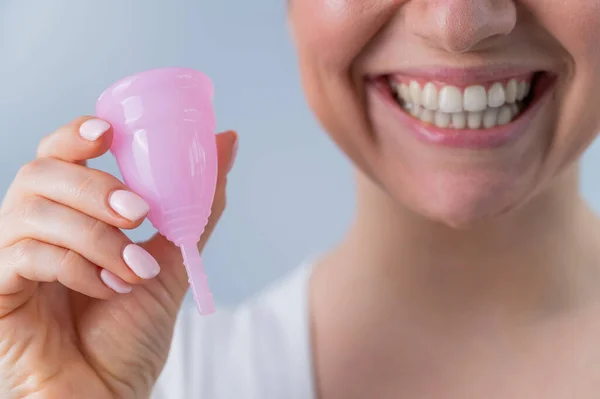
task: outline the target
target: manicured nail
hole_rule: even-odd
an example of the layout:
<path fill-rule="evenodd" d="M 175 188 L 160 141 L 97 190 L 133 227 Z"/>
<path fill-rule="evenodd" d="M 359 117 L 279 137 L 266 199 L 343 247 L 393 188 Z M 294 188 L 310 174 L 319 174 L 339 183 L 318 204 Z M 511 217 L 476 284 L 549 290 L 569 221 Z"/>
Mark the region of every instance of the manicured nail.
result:
<path fill-rule="evenodd" d="M 100 273 L 100 277 L 104 284 L 110 288 L 117 293 L 124 294 L 128 293 L 132 291 L 132 287 L 114 274 L 106 269 L 102 269 Z"/>
<path fill-rule="evenodd" d="M 239 140 L 238 139 L 238 135 L 234 132 L 235 137 L 234 138 L 234 143 L 233 143 L 231 156 L 228 167 L 228 173 L 233 167 L 237 156 L 238 148 L 238 144 Z"/>
<path fill-rule="evenodd" d="M 150 208 L 147 202 L 143 200 L 140 196 L 130 191 L 124 190 L 119 190 L 112 193 L 109 198 L 109 205 L 114 211 L 123 217 L 132 221 L 137 221 L 146 216 Z"/>
<path fill-rule="evenodd" d="M 90 119 L 81 124 L 79 131 L 80 136 L 86 140 L 91 141 L 95 141 L 99 138 L 110 129 L 110 124 L 103 120 L 99 119 Z"/>
<path fill-rule="evenodd" d="M 123 258 L 125 262 L 134 273 L 139 277 L 143 279 L 150 279 L 156 277 L 160 271 L 160 267 L 158 263 L 148 252 L 138 245 L 130 244 L 123 250 Z"/>

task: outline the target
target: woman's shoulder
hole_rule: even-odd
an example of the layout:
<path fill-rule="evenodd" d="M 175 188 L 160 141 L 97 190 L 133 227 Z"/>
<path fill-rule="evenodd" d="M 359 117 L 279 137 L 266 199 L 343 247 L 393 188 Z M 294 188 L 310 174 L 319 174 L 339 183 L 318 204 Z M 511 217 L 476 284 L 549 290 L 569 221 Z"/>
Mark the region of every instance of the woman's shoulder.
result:
<path fill-rule="evenodd" d="M 182 311 L 175 329 L 173 342 L 166 366 L 157 384 L 153 399 L 172 398 L 209 398 L 216 399 L 236 397 L 241 399 L 300 398 L 305 399 L 313 397 L 313 385 L 308 306 L 308 283 L 311 267 L 302 266 L 255 297 L 233 309 L 217 311 L 214 315 L 202 317 L 198 315 L 195 308 L 188 306 Z"/>

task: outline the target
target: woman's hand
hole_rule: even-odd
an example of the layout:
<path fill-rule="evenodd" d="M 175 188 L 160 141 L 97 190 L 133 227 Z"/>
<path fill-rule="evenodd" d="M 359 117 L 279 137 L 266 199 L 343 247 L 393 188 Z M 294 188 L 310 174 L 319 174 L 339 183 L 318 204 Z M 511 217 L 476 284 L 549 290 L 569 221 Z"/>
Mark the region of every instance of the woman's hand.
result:
<path fill-rule="evenodd" d="M 43 139 L 39 146 L 37 159 L 22 168 L 9 190 L 0 209 L 0 398 L 143 398 L 148 396 L 166 360 L 177 314 L 188 285 L 179 250 L 160 235 L 140 244 L 133 244 L 120 229 L 134 229 L 145 219 L 148 208 L 143 200 L 131 192 L 116 178 L 106 173 L 86 167 L 84 161 L 104 154 L 110 146 L 112 131 L 107 123 L 97 119 L 80 118 Z M 203 246 L 224 208 L 226 180 L 235 151 L 236 134 L 230 131 L 217 136 L 219 155 L 219 181 L 211 218 L 200 245 Z"/>

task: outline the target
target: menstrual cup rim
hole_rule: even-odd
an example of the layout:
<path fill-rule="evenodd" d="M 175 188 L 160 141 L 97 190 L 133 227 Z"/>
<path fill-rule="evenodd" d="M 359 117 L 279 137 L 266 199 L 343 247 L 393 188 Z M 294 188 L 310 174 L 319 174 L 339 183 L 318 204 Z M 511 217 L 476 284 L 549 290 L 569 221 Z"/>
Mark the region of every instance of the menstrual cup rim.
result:
<path fill-rule="evenodd" d="M 146 78 L 155 74 L 163 74 L 168 72 L 179 73 L 187 73 L 198 76 L 202 80 L 204 80 L 209 86 L 211 102 L 214 94 L 214 87 L 211 79 L 204 73 L 192 68 L 186 67 L 163 67 L 159 68 L 154 68 L 135 73 L 124 77 L 114 82 L 101 93 L 96 102 L 96 113 L 107 112 L 113 107 L 103 107 L 104 101 L 112 102 L 112 100 L 108 100 L 108 94 L 113 91 L 119 86 L 124 84 L 128 81 L 133 79 Z"/>

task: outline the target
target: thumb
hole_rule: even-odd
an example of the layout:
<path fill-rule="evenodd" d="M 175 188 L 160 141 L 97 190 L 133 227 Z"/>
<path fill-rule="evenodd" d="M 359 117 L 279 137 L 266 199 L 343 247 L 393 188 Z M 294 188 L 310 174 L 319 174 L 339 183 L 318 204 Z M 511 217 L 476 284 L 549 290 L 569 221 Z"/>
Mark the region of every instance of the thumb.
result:
<path fill-rule="evenodd" d="M 84 116 L 76 119 L 43 138 L 38 146 L 37 153 L 37 158 L 52 157 L 68 162 L 84 164 L 86 160 L 98 157 L 102 155 L 108 151 L 112 141 L 113 133 L 112 128 L 108 122 L 91 116 Z"/>
<path fill-rule="evenodd" d="M 227 176 L 233 166 L 237 154 L 238 134 L 232 130 L 216 135 L 218 160 L 218 177 L 214 200 L 212 205 L 211 214 L 204 232 L 198 245 L 201 252 L 203 250 L 218 221 L 223 213 L 226 205 L 226 194 Z M 188 280 L 179 248 L 170 242 L 161 234 L 157 233 L 149 240 L 141 244 L 146 250 L 152 254 L 162 267 L 162 272 L 157 279 L 172 280 L 169 284 L 164 284 L 168 287 L 183 287 L 183 292 L 179 293 L 182 298 L 188 285 L 187 280 Z"/>
<path fill-rule="evenodd" d="M 218 175 L 215 195 L 210 216 L 207 225 L 199 243 L 199 250 L 202 251 L 222 214 L 226 206 L 226 189 L 228 176 L 234 165 L 235 159 L 237 155 L 238 145 L 238 136 L 236 132 L 232 131 L 228 131 L 217 136 L 218 168 Z"/>

